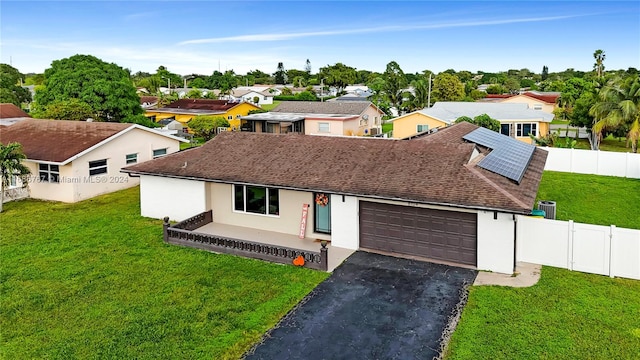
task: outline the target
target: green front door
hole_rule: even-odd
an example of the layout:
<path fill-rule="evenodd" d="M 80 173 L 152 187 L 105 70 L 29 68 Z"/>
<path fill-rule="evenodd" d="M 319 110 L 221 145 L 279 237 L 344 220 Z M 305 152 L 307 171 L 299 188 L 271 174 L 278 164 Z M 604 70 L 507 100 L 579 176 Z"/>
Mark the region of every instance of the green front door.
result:
<path fill-rule="evenodd" d="M 330 195 L 322 193 L 314 193 L 314 232 L 319 233 L 324 233 L 331 234 L 331 212 Z"/>

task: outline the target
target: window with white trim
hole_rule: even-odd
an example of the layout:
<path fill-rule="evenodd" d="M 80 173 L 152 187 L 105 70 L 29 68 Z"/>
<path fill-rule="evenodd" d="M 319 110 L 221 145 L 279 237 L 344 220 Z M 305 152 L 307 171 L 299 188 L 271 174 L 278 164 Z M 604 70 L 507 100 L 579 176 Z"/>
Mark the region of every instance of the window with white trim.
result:
<path fill-rule="evenodd" d="M 17 176 L 15 175 L 11 175 L 9 182 L 9 188 L 13 188 L 17 187 Z"/>
<path fill-rule="evenodd" d="M 318 123 L 318 132 L 330 132 L 330 124 L 327 122 L 320 122 L 322 123 Z"/>
<path fill-rule="evenodd" d="M 534 136 L 538 136 L 537 131 L 537 123 L 518 123 L 516 127 L 516 136 L 521 137 L 527 137 L 530 133 Z"/>
<path fill-rule="evenodd" d="M 234 185 L 234 211 L 258 214 L 279 216 L 279 189 L 245 185 Z"/>
<path fill-rule="evenodd" d="M 163 156 L 167 154 L 167 148 L 162 148 L 164 149 L 157 149 L 153 150 L 153 159 Z"/>
<path fill-rule="evenodd" d="M 138 154 L 136 153 L 132 154 L 127 154 L 126 157 L 126 164 L 133 164 L 137 163 L 137 158 Z"/>
<path fill-rule="evenodd" d="M 101 159 L 103 160 L 90 161 L 89 164 L 89 175 L 92 176 L 97 175 L 104 174 L 108 172 L 107 163 L 107 159 Z"/>
<path fill-rule="evenodd" d="M 424 132 L 429 130 L 429 125 L 425 124 L 418 124 L 416 127 L 416 132 L 421 133 L 419 132 Z"/>

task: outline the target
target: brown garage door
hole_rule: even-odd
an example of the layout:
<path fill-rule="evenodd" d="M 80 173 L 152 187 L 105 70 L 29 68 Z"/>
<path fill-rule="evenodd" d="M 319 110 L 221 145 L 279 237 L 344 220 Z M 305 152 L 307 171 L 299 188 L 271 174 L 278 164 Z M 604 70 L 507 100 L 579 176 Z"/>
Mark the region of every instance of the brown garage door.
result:
<path fill-rule="evenodd" d="M 360 247 L 370 249 L 417 256 L 475 266 L 476 262 L 477 236 L 477 216 L 473 213 L 465 213 L 386 204 L 370 202 L 360 202 Z"/>

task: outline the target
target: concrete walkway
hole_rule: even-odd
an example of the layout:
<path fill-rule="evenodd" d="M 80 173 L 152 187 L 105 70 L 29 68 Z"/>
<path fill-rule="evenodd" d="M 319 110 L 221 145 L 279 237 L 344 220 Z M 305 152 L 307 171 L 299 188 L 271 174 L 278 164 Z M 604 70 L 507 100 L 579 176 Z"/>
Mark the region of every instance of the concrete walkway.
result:
<path fill-rule="evenodd" d="M 479 272 L 473 285 L 475 286 L 484 285 L 493 285 L 515 287 L 529 287 L 534 285 L 539 281 L 540 277 L 541 265 L 522 262 L 518 262 L 516 265 L 516 272 L 512 275 L 488 272 Z"/>

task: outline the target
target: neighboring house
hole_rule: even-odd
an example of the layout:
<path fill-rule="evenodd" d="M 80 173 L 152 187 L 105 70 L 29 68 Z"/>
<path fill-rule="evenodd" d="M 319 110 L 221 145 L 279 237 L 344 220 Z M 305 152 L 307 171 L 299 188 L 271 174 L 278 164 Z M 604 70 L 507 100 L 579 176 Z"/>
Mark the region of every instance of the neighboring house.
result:
<path fill-rule="evenodd" d="M 452 125 L 458 117 L 466 116 L 472 118 L 484 114 L 501 122 L 501 133 L 527 143 L 533 142 L 528 134 L 532 134 L 536 137 L 542 137 L 548 135 L 550 122 L 554 119 L 554 115 L 543 111 L 533 110 L 524 103 L 497 103 L 475 102 L 436 102 L 433 107 L 420 110 L 392 119 L 393 125 L 393 137 L 400 139 L 411 137 L 419 133 Z"/>
<path fill-rule="evenodd" d="M 145 116 L 157 122 L 161 120 L 170 118 L 176 120 L 185 125 L 196 116 L 201 115 L 220 116 L 228 120 L 233 129 L 239 129 L 241 125 L 241 117 L 246 115 L 252 110 L 261 110 L 260 107 L 251 103 L 239 101 L 203 99 L 180 99 L 162 108 L 147 110 Z"/>
<path fill-rule="evenodd" d="M 9 126 L 26 119 L 31 119 L 31 116 L 20 108 L 14 104 L 10 103 L 0 103 L 0 126 Z"/>
<path fill-rule="evenodd" d="M 358 94 L 354 93 L 349 93 L 336 98 L 330 99 L 326 101 L 370 101 L 369 97 L 373 94 L 369 92 L 362 92 Z"/>
<path fill-rule="evenodd" d="M 384 113 L 370 102 L 341 102 L 283 101 L 279 105 L 269 112 L 250 115 L 241 117 L 248 122 L 248 127 L 252 132 L 286 133 L 294 132 L 298 133 L 320 135 L 341 135 L 352 136 L 375 135 L 381 133 L 381 120 Z"/>
<path fill-rule="evenodd" d="M 137 185 L 139 179 L 123 176 L 119 171 L 124 166 L 139 163 L 179 151 L 179 143 L 187 141 L 176 137 L 162 134 L 155 130 L 135 124 L 54 120 L 44 120 L 28 119 L 0 130 L 0 142 L 4 144 L 15 142 L 22 144 L 23 151 L 27 158 L 24 163 L 31 171 L 29 186 L 30 198 L 67 202 L 74 202 Z"/>
<path fill-rule="evenodd" d="M 262 92 L 258 92 L 253 90 L 244 90 L 234 89 L 228 97 L 231 100 L 235 100 L 247 102 L 259 105 L 268 105 L 273 104 L 274 95 L 269 93 Z M 254 102 L 257 97 L 258 101 Z"/>
<path fill-rule="evenodd" d="M 347 85 L 343 90 L 344 92 L 348 94 L 354 94 L 360 96 L 365 93 L 371 93 L 369 88 L 365 85 Z"/>
<path fill-rule="evenodd" d="M 360 249 L 378 251 L 393 255 L 418 257 L 502 273 L 512 273 L 515 265 L 515 214 L 529 215 L 533 208 L 547 153 L 543 150 L 468 123 L 461 123 L 415 140 L 405 141 L 373 138 L 329 137 L 232 132 L 222 133 L 202 146 L 150 162 L 127 167 L 122 171 L 141 178 L 141 214 L 147 217 L 180 220 L 211 210 L 214 224 L 226 224 L 265 232 L 298 235 L 311 239 L 330 240 L 332 248 Z M 309 204 L 307 229 L 301 233 L 301 210 L 305 204 Z M 297 242 L 293 240 L 287 246 L 295 248 Z"/>
<path fill-rule="evenodd" d="M 558 100 L 561 94 L 558 92 L 548 92 L 529 91 L 516 95 L 509 95 L 505 94 L 497 95 L 487 95 L 487 97 L 478 101 L 485 102 L 494 102 L 514 104 L 515 103 L 526 103 L 530 109 L 541 111 L 551 114 L 558 106 Z"/>
<path fill-rule="evenodd" d="M 144 110 L 157 108 L 159 99 L 157 96 L 140 96 L 140 100 L 141 106 Z"/>

